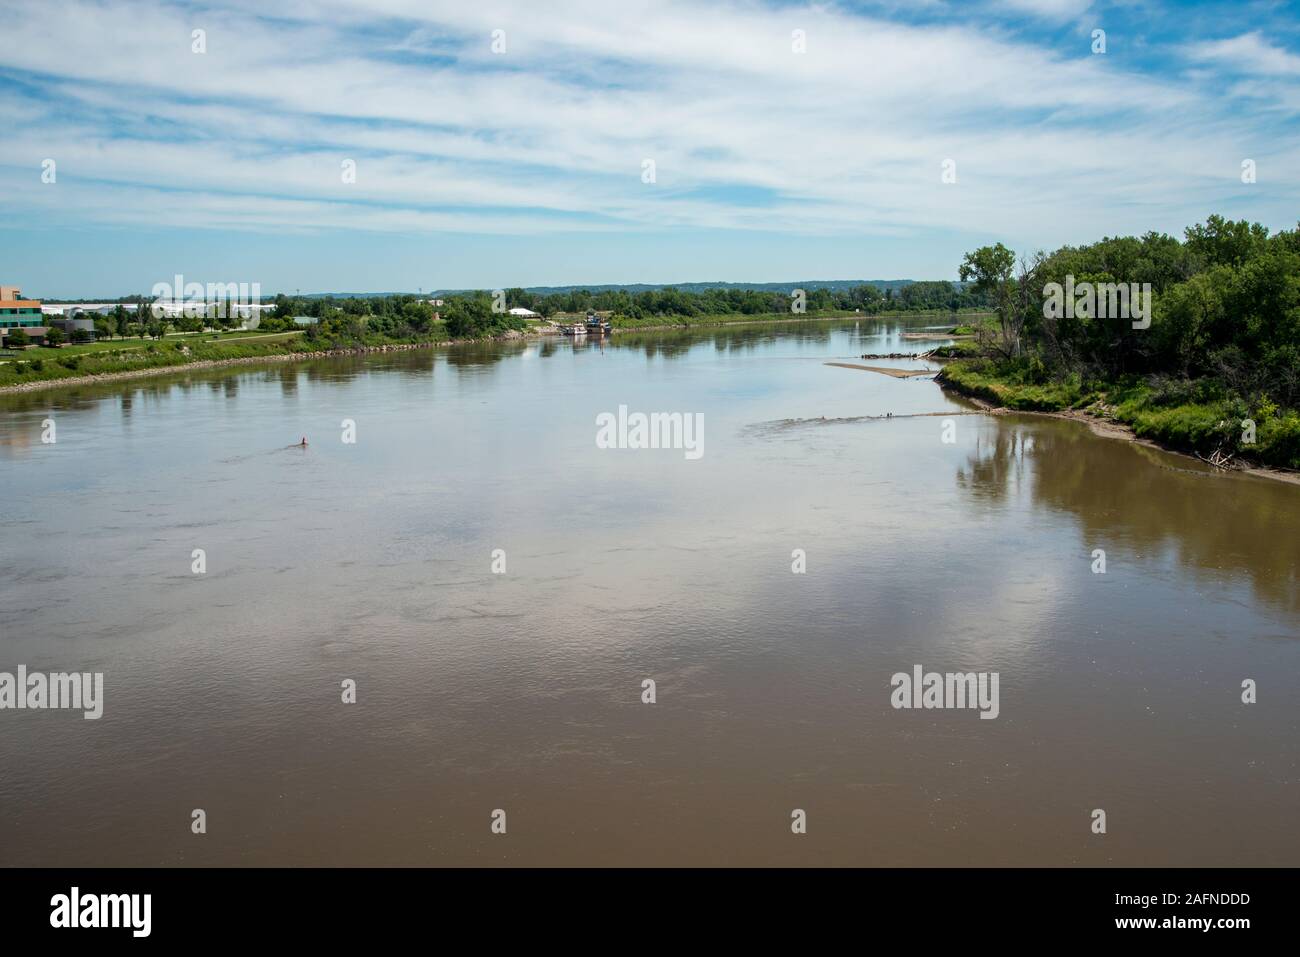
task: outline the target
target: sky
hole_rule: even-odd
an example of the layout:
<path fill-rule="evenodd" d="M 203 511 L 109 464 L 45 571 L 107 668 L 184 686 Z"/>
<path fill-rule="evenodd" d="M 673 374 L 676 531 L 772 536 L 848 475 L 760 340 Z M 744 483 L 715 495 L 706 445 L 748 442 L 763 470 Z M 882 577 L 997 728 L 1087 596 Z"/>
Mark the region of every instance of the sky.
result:
<path fill-rule="evenodd" d="M 1156 229 L 1173 235 L 1214 213 L 1292 229 L 1300 218 L 1300 11 L 1294 3 L 1044 0 L 794 3 L 697 0 L 234 0 L 220 4 L 154 0 L 0 0 L 0 281 L 44 299 L 142 294 L 180 273 L 188 281 L 258 283 L 264 292 L 401 291 L 546 285 L 891 278 L 955 279 L 963 252 L 999 240 L 1021 253 Z M 1254 182 L 1242 182 L 1245 161 L 1253 161 Z"/>

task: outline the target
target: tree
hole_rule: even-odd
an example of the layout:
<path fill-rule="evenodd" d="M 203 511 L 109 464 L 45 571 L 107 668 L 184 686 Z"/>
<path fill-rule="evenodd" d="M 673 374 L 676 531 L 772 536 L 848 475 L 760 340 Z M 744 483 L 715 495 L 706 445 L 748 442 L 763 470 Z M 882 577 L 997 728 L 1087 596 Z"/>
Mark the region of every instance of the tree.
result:
<path fill-rule="evenodd" d="M 959 275 L 963 282 L 971 281 L 976 292 L 992 296 L 1002 335 L 1000 349 L 1008 358 L 1019 353 L 1019 326 L 1015 320 L 1015 305 L 1013 301 L 1015 253 L 1000 242 L 992 246 L 981 247 L 966 255 L 960 267 Z"/>
<path fill-rule="evenodd" d="M 20 328 L 14 328 L 7 333 L 6 343 L 8 347 L 16 349 L 27 347 L 30 343 L 30 338 L 26 332 Z"/>
<path fill-rule="evenodd" d="M 1268 241 L 1268 229 L 1258 223 L 1251 224 L 1244 221 L 1229 221 L 1214 213 L 1204 225 L 1197 224 L 1185 230 L 1186 245 L 1193 253 L 1201 258 L 1207 267 L 1222 265 L 1240 266 Z"/>
<path fill-rule="evenodd" d="M 471 298 L 458 298 L 447 301 L 444 316 L 448 333 L 454 338 L 472 338 L 484 335 L 493 325 L 493 314 L 491 310 L 490 301 L 486 296 L 475 296 Z"/>
<path fill-rule="evenodd" d="M 131 325 L 131 314 L 121 304 L 117 304 L 110 314 L 114 329 L 118 335 L 124 338 L 128 335 L 128 331 Z"/>
<path fill-rule="evenodd" d="M 65 335 L 62 329 L 58 327 L 51 327 L 47 329 L 45 337 L 45 345 L 49 347 L 56 347 L 62 344 L 65 340 Z"/>
<path fill-rule="evenodd" d="M 433 307 L 428 302 L 422 303 L 411 301 L 402 306 L 401 315 L 410 328 L 420 335 L 427 333 L 432 326 L 434 315 Z"/>

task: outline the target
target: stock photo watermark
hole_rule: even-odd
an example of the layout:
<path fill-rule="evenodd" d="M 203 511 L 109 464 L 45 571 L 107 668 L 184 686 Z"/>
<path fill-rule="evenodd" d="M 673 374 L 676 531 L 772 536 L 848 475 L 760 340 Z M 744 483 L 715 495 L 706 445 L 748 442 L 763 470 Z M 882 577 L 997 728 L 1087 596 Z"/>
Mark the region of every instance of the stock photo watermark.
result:
<path fill-rule="evenodd" d="M 103 683 L 103 672 L 86 673 L 80 672 L 29 672 L 25 665 L 19 665 L 15 673 L 0 671 L 0 710 L 82 710 L 85 720 L 96 720 L 102 716 L 104 704 Z"/>
<path fill-rule="evenodd" d="M 1107 319 L 1132 320 L 1132 329 L 1149 329 L 1151 318 L 1152 288 L 1150 283 L 1094 283 L 1086 281 L 1076 284 L 1074 275 L 1067 275 L 1064 285 L 1051 281 L 1044 286 L 1043 317 L 1057 321 L 1062 318 Z"/>
<path fill-rule="evenodd" d="M 897 672 L 891 678 L 891 706 L 897 710 L 920 709 L 946 709 L 951 710 L 976 709 L 980 711 L 979 719 L 996 719 L 1000 713 L 998 672 L 939 673 L 926 671 L 918 663 L 911 673 Z"/>
<path fill-rule="evenodd" d="M 82 893 L 78 886 L 72 886 L 68 894 L 54 895 L 51 899 L 50 927 L 58 929 L 130 929 L 134 938 L 150 937 L 152 895 L 147 893 L 113 894 Z"/>
<path fill-rule="evenodd" d="M 603 412 L 596 416 L 597 431 L 595 441 L 597 448 L 626 450 L 667 449 L 682 450 L 686 460 L 699 460 L 704 454 L 704 413 L 661 412 L 645 413 L 628 411 L 628 406 L 620 404 L 617 413 Z"/>
<path fill-rule="evenodd" d="M 191 319 L 200 318 L 233 318 L 261 304 L 261 287 L 259 282 L 187 282 L 182 274 L 176 274 L 170 282 L 162 281 L 154 284 L 151 291 L 154 300 L 150 307 L 153 316 L 158 319 L 182 317 Z"/>

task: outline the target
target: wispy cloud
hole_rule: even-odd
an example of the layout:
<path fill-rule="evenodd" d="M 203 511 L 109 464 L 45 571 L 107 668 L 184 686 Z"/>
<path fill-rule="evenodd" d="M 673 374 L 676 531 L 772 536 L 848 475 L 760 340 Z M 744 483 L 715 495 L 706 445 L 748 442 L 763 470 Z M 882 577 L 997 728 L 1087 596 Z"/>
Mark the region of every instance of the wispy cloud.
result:
<path fill-rule="evenodd" d="M 1258 33 L 1254 32 L 1225 39 L 1198 42 L 1189 45 L 1188 52 L 1192 58 L 1222 65 L 1239 72 L 1271 76 L 1300 77 L 1300 55 L 1269 42 Z"/>
<path fill-rule="evenodd" d="M 39 210 L 45 222 L 131 224 L 172 219 L 193 227 L 540 234 L 561 230 L 730 229 L 818 235 L 951 229 L 1042 235 L 1045 216 L 1102 233 L 1196 219 L 1234 188 L 1240 160 L 1249 154 L 1265 170 L 1300 169 L 1294 102 L 1281 87 L 1251 92 L 1243 81 L 1286 81 L 1300 69 L 1300 56 L 1255 34 L 1185 45 L 1162 71 L 1089 50 L 1086 42 L 1042 43 L 1035 18 L 1070 19 L 1092 6 L 1082 0 L 1001 0 L 978 14 L 917 21 L 877 4 L 860 13 L 837 7 L 659 0 L 462 3 L 433 0 L 290 0 L 269 15 L 261 0 L 206 7 L 149 0 L 13 0 L 5 13 L 0 100 L 0 195 L 8 209 Z M 1296 206 L 1294 182 L 1274 185 L 1259 208 Z M 1241 109 L 1237 98 L 1269 95 L 1270 123 Z M 40 161 L 58 162 L 58 190 L 39 182 Z M 940 183 L 941 162 L 955 160 L 958 184 Z M 987 11 L 1013 7 L 1031 19 L 989 19 Z M 206 53 L 191 52 L 193 30 L 205 30 Z M 344 159 L 356 162 L 355 183 L 340 176 Z M 656 165 L 656 183 L 642 182 L 644 160 Z M 794 31 L 802 31 L 807 52 L 795 52 Z"/>

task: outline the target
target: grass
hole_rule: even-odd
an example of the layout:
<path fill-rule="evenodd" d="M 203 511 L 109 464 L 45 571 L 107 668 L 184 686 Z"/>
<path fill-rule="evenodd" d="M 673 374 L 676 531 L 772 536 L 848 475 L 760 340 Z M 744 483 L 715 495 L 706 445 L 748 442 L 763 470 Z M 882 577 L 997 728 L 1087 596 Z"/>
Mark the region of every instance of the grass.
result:
<path fill-rule="evenodd" d="M 1079 407 L 1094 398 L 1094 394 L 1084 389 L 1077 377 L 1054 381 L 1043 379 L 1030 369 L 1016 369 L 1007 364 L 996 364 L 986 360 L 972 359 L 955 362 L 946 367 L 943 374 L 945 380 L 954 384 L 959 390 L 1007 408 L 1028 411 L 1058 411 Z"/>
<path fill-rule="evenodd" d="M 138 351 L 160 343 L 183 342 L 190 344 L 200 340 L 207 341 L 215 337 L 220 341 L 245 338 L 271 339 L 276 337 L 283 338 L 301 334 L 301 330 L 286 333 L 254 331 L 234 331 L 219 333 L 172 333 L 159 340 L 132 338 L 103 339 L 85 343 L 70 343 L 57 348 L 38 347 L 21 351 L 0 352 L 0 357 L 25 360 L 38 359 L 55 361 L 67 356 L 77 356 L 105 352 Z"/>
<path fill-rule="evenodd" d="M 242 334 L 167 337 L 163 340 L 138 342 L 118 340 L 84 345 L 102 348 L 71 347 L 58 349 L 41 348 L 23 351 L 22 356 L 0 364 L 0 387 L 32 382 L 171 367 L 181 368 L 200 362 L 263 357 L 353 347 L 359 345 L 378 345 L 440 340 L 446 333 L 439 328 L 423 340 L 398 340 L 369 335 L 363 343 L 311 340 L 298 331 L 284 333 Z"/>

